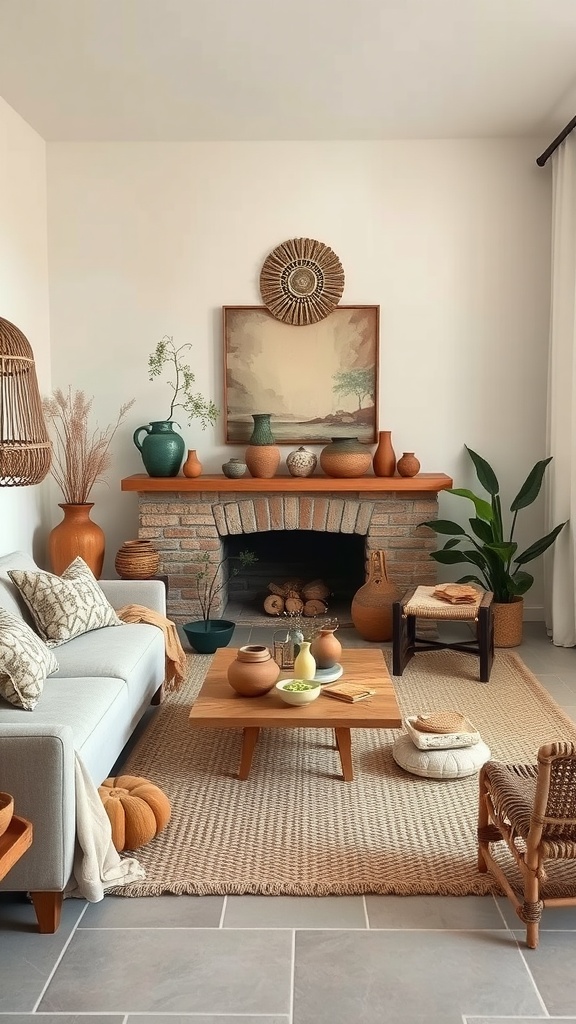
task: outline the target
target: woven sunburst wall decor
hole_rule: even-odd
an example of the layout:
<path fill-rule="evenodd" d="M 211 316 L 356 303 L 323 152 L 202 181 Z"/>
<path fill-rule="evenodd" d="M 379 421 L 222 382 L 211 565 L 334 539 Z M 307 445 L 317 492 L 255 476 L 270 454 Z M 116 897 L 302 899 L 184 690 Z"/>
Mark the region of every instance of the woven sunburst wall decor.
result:
<path fill-rule="evenodd" d="M 325 318 L 338 304 L 344 289 L 344 272 L 341 262 L 333 250 L 321 242 L 307 238 L 295 238 L 281 243 L 267 257 L 261 270 L 260 287 L 263 302 L 276 319 L 295 325 L 305 325 L 315 323 Z"/>

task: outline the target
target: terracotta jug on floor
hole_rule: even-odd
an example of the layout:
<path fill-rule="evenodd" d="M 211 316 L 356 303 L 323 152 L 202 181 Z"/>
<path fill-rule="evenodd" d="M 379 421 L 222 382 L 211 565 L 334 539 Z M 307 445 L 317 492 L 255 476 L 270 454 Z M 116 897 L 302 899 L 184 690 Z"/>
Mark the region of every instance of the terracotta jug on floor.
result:
<path fill-rule="evenodd" d="M 385 554 L 381 549 L 370 553 L 367 582 L 357 591 L 352 601 L 351 614 L 353 624 L 363 639 L 374 642 L 384 642 L 392 639 L 392 605 L 394 601 L 400 600 L 401 594 L 397 586 L 388 579 L 386 571 Z"/>

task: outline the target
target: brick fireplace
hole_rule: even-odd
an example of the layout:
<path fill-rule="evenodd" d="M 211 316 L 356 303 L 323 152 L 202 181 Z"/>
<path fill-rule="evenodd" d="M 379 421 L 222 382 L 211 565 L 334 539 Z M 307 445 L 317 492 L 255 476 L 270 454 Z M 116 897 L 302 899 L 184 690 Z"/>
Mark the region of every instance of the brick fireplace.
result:
<path fill-rule="evenodd" d="M 437 515 L 439 491 L 452 486 L 452 480 L 444 474 L 421 474 L 413 478 L 384 478 L 369 476 L 352 479 L 337 479 L 321 476 L 302 479 L 289 476 L 277 476 L 268 480 L 249 477 L 233 480 L 217 475 L 188 479 L 184 477 L 152 478 L 143 473 L 122 479 L 122 490 L 139 492 L 139 538 L 153 540 L 161 556 L 160 571 L 169 578 L 168 616 L 181 624 L 197 618 L 200 612 L 194 585 L 194 571 L 198 554 L 205 551 L 215 565 L 225 556 L 225 538 L 246 535 L 249 549 L 249 535 L 271 531 L 277 532 L 280 545 L 284 532 L 313 531 L 324 534 L 357 535 L 364 538 L 364 556 L 374 549 L 384 549 L 389 576 L 402 590 L 415 583 L 432 584 L 436 581 L 436 564 L 428 555 L 436 546 L 436 536 L 418 524 Z M 227 602 L 226 585 L 217 598 L 216 615 L 221 614 Z M 288 562 L 285 575 L 291 575 Z"/>

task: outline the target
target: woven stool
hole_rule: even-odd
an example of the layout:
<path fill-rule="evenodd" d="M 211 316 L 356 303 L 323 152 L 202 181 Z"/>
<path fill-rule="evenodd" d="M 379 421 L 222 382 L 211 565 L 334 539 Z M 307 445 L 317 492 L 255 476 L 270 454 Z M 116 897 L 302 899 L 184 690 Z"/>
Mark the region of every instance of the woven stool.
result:
<path fill-rule="evenodd" d="M 493 662 L 494 648 L 492 593 L 478 590 L 478 600 L 473 604 L 452 605 L 432 596 L 435 587 L 419 586 L 408 590 L 401 600 L 393 603 L 393 675 L 400 676 L 413 655 L 419 652 L 440 649 L 449 649 L 477 655 L 479 659 L 479 680 L 488 683 Z M 472 640 L 453 643 L 446 643 L 416 636 L 416 618 L 435 619 L 440 621 L 468 621 L 474 623 L 476 635 Z"/>

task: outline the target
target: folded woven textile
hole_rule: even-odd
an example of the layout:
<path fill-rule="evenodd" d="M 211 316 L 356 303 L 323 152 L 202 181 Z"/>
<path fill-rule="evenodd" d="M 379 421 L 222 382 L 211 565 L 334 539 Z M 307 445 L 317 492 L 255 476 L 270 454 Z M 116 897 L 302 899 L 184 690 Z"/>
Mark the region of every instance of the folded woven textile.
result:
<path fill-rule="evenodd" d="M 461 732 L 474 732 L 475 728 L 472 724 L 464 715 L 457 711 L 440 711 L 424 714 L 420 714 L 411 720 L 412 727 L 422 732 L 442 734 Z"/>
<path fill-rule="evenodd" d="M 132 623 L 144 622 L 156 626 L 164 632 L 165 645 L 166 671 L 165 686 L 167 691 L 179 690 L 184 680 L 186 672 L 186 656 L 179 639 L 175 623 L 158 612 L 141 605 L 131 604 L 116 610 L 116 614 L 123 622 Z"/>
<path fill-rule="evenodd" d="M 469 586 L 458 584 L 440 584 L 434 590 L 432 596 L 451 604 L 475 604 L 478 600 L 478 592 L 476 588 Z"/>

